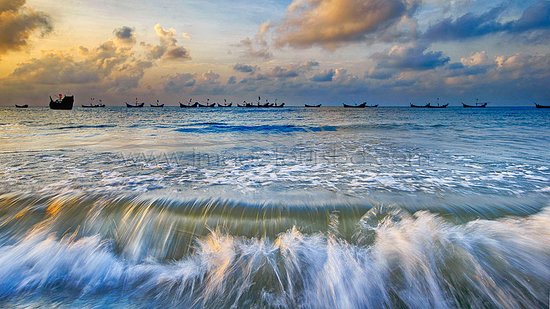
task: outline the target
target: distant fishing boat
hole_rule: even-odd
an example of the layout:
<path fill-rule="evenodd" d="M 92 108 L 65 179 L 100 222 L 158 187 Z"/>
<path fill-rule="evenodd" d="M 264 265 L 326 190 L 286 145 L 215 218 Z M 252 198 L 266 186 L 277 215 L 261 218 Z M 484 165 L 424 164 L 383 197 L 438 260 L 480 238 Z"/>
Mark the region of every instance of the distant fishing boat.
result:
<path fill-rule="evenodd" d="M 463 103 L 462 104 L 464 108 L 485 108 L 487 106 L 488 102 L 483 102 L 479 103 L 477 98 L 476 101 L 475 105 L 471 105 Z"/>
<path fill-rule="evenodd" d="M 125 103 L 127 108 L 140 108 L 144 107 L 145 102 L 139 103 L 138 104 L 138 100 L 136 97 L 136 101 L 135 104 L 130 104 L 126 102 Z"/>
<path fill-rule="evenodd" d="M 24 105 L 17 105 L 16 103 L 15 107 L 18 108 L 27 108 L 30 106 L 26 104 Z"/>
<path fill-rule="evenodd" d="M 305 104 L 305 107 L 312 108 L 317 108 L 321 107 L 321 104 L 313 105 Z"/>
<path fill-rule="evenodd" d="M 94 104 L 95 98 L 91 98 L 91 101 L 89 105 L 80 105 L 84 108 L 96 108 L 105 107 L 105 104 L 102 104 L 102 99 L 101 101 L 100 99 L 98 104 Z"/>
<path fill-rule="evenodd" d="M 198 103 L 198 107 L 215 107 L 216 105 L 216 103 L 210 103 L 210 101 L 208 98 L 206 103 L 202 103 L 196 102 L 197 105 Z"/>
<path fill-rule="evenodd" d="M 269 102 L 266 98 L 266 103 L 262 104 L 261 101 L 261 97 L 258 97 L 257 107 L 263 107 L 265 108 L 270 107 L 274 104 L 269 103 Z"/>
<path fill-rule="evenodd" d="M 195 104 L 190 103 L 192 102 L 192 99 L 189 99 L 189 102 L 186 104 L 184 104 L 180 102 L 179 103 L 180 108 L 194 108 L 198 107 L 198 102 L 193 103 Z"/>
<path fill-rule="evenodd" d="M 74 96 L 71 96 L 59 94 L 59 98 L 54 101 L 50 95 L 50 101 L 49 105 L 50 109 L 57 110 L 72 110 L 74 102 Z"/>
<path fill-rule="evenodd" d="M 156 102 L 158 103 L 154 104 L 150 104 L 150 107 L 155 107 L 160 108 L 164 107 L 164 104 L 160 104 L 159 100 L 157 98 Z"/>
<path fill-rule="evenodd" d="M 285 102 L 281 103 L 282 104 L 277 104 L 277 99 L 275 99 L 275 103 L 270 106 L 270 107 L 281 108 L 285 106 Z"/>
<path fill-rule="evenodd" d="M 232 101 L 231 103 L 227 103 L 227 101 L 225 98 L 224 101 L 225 103 L 224 104 L 218 103 L 218 107 L 231 107 L 232 105 Z"/>
<path fill-rule="evenodd" d="M 417 105 L 410 103 L 410 107 L 413 108 L 429 108 L 431 106 L 430 103 L 429 103 L 425 105 Z"/>
<path fill-rule="evenodd" d="M 344 108 L 365 108 L 367 105 L 367 103 L 365 102 L 362 103 L 357 105 L 357 104 L 355 105 L 343 104 Z"/>
<path fill-rule="evenodd" d="M 449 104 L 447 103 L 448 104 L 441 105 L 437 104 L 439 105 L 429 105 L 428 108 L 447 108 Z"/>
<path fill-rule="evenodd" d="M 257 108 L 255 107 L 266 107 L 262 104 L 260 104 L 260 97 L 258 97 L 258 102 L 256 104 L 252 103 L 249 103 L 245 101 L 243 101 L 243 104 L 237 104 L 238 107 Z"/>
<path fill-rule="evenodd" d="M 439 98 L 437 98 L 437 105 L 431 105 L 431 103 L 427 103 L 426 105 L 415 105 L 411 103 L 410 102 L 410 107 L 415 108 L 447 108 L 449 104 L 440 105 L 439 102 Z"/>
<path fill-rule="evenodd" d="M 535 102 L 536 108 L 550 108 L 550 106 L 545 105 L 541 105 L 536 103 Z"/>
<path fill-rule="evenodd" d="M 367 108 L 376 108 L 380 105 L 377 104 L 375 105 L 366 105 Z M 365 101 L 364 103 L 366 103 Z"/>

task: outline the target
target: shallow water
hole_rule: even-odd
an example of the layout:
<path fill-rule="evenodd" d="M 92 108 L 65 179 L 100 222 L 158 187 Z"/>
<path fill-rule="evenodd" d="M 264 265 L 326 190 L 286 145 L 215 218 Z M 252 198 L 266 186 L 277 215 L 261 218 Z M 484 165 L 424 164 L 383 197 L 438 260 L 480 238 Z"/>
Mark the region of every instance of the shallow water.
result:
<path fill-rule="evenodd" d="M 404 108 L 353 110 L 339 108 L 229 109 L 134 109 L 116 108 L 51 111 L 44 108 L 0 109 L 0 306 L 119 307 L 304 307 L 308 308 L 451 307 L 548 307 L 550 282 L 550 166 L 548 161 L 550 113 L 532 108 L 508 108 L 424 110 Z"/>

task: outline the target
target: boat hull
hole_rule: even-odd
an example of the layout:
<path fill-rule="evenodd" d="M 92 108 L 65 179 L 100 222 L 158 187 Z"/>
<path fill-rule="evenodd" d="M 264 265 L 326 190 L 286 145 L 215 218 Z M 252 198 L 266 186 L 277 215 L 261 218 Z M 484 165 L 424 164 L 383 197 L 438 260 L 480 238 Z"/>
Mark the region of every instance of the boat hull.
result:
<path fill-rule="evenodd" d="M 343 104 L 344 108 L 365 108 L 367 107 L 366 103 L 364 103 L 357 105 L 353 105 Z"/>
<path fill-rule="evenodd" d="M 462 103 L 463 107 L 466 108 L 485 108 L 487 105 L 487 103 L 485 103 L 477 105 L 470 105 Z"/>
<path fill-rule="evenodd" d="M 448 106 L 448 104 L 443 105 L 431 106 L 431 105 L 426 108 L 429 108 L 434 109 L 443 108 L 447 108 Z"/>
<path fill-rule="evenodd" d="M 181 109 L 182 108 L 194 108 L 198 107 L 198 103 L 190 104 L 185 104 L 179 103 Z"/>
<path fill-rule="evenodd" d="M 543 105 L 537 104 L 536 103 L 536 108 L 550 108 L 550 106 Z"/>
<path fill-rule="evenodd" d="M 53 101 L 53 100 L 50 96 L 50 101 L 49 105 L 50 109 L 55 110 L 72 110 L 74 102 L 74 96 L 65 96 L 61 101 L 59 100 Z"/>
<path fill-rule="evenodd" d="M 423 108 L 434 109 L 447 108 L 449 104 L 441 105 L 432 105 L 429 103 L 425 105 L 418 105 L 410 104 L 410 107 L 413 108 Z"/>

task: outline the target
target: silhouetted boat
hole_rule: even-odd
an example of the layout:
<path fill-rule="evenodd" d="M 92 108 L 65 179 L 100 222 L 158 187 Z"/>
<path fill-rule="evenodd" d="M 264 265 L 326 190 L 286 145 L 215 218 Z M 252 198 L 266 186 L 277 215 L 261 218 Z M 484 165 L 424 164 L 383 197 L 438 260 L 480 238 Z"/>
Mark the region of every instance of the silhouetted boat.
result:
<path fill-rule="evenodd" d="M 355 105 L 349 105 L 344 103 L 344 105 L 343 103 L 344 108 L 365 108 L 367 104 L 366 103 L 366 102 L 361 103 L 363 104 Z"/>
<path fill-rule="evenodd" d="M 191 98 L 187 104 L 182 104 L 184 103 L 179 102 L 180 108 L 194 108 L 198 107 L 198 102 L 193 103 L 195 104 L 190 103 L 192 102 L 192 100 Z"/>
<path fill-rule="evenodd" d="M 59 110 L 72 110 L 74 102 L 74 96 L 64 96 L 64 98 L 62 94 L 59 94 L 59 99 L 55 100 L 55 101 L 50 97 L 50 101 L 49 105 L 50 109 Z"/>
<path fill-rule="evenodd" d="M 425 105 L 417 105 L 410 103 L 410 107 L 413 108 L 429 108 L 431 106 L 430 103 L 429 103 Z"/>
<path fill-rule="evenodd" d="M 475 105 L 471 105 L 463 103 L 462 104 L 464 108 L 485 108 L 487 106 L 488 102 L 485 102 L 479 103 L 477 99 Z"/>
<path fill-rule="evenodd" d="M 215 107 L 216 105 L 216 103 L 209 103 L 209 99 L 207 99 L 207 102 L 203 104 L 198 102 L 195 103 L 198 104 L 198 107 Z"/>
<path fill-rule="evenodd" d="M 482 103 L 478 105 L 477 104 L 475 105 L 470 105 L 463 103 L 462 104 L 464 108 L 484 108 L 486 107 L 488 103 Z"/>
<path fill-rule="evenodd" d="M 127 108 L 140 108 L 144 107 L 145 102 L 139 103 L 138 104 L 138 100 L 136 97 L 136 101 L 135 104 L 130 104 L 126 102 L 125 103 Z"/>
<path fill-rule="evenodd" d="M 164 104 L 160 104 L 158 99 L 157 101 L 156 99 L 157 103 L 155 104 L 150 104 L 150 107 L 155 107 L 160 108 L 164 107 Z"/>
<path fill-rule="evenodd" d="M 380 105 L 377 104 L 375 105 L 366 105 L 367 108 L 376 108 Z"/>
<path fill-rule="evenodd" d="M 285 106 L 285 103 L 284 102 L 280 104 L 277 104 L 277 99 L 275 99 L 275 103 L 271 104 L 269 107 L 281 108 Z"/>
<path fill-rule="evenodd" d="M 80 105 L 84 108 L 95 108 L 106 107 L 104 106 L 106 105 L 101 103 L 103 101 L 99 100 L 100 104 L 99 102 L 99 104 L 94 104 L 95 98 L 91 98 L 91 101 L 89 105 Z"/>
<path fill-rule="evenodd" d="M 16 103 L 15 107 L 18 108 L 28 108 L 29 106 L 27 104 L 23 105 L 17 105 Z"/>
<path fill-rule="evenodd" d="M 417 108 L 447 108 L 449 104 L 440 105 L 439 102 L 439 98 L 437 98 L 437 105 L 431 105 L 431 103 L 429 103 L 425 105 L 415 105 L 411 103 L 410 102 L 410 107 Z"/>
<path fill-rule="evenodd" d="M 271 107 L 275 105 L 272 103 L 268 103 L 270 102 L 266 99 L 264 104 L 260 103 L 262 98 L 258 97 L 257 107 L 259 107 L 266 108 Z"/>
<path fill-rule="evenodd" d="M 550 106 L 545 105 L 541 105 L 536 103 L 535 102 L 536 108 L 550 108 Z"/>
<path fill-rule="evenodd" d="M 238 107 L 254 108 L 261 107 L 267 107 L 263 104 L 260 104 L 260 98 L 259 96 L 258 101 L 256 104 L 252 103 L 249 103 L 245 101 L 243 101 L 243 104 L 237 104 Z"/>
<path fill-rule="evenodd" d="M 227 103 L 227 101 L 225 98 L 224 101 L 225 103 L 224 104 L 218 103 L 218 107 L 231 107 L 232 105 L 232 101 L 231 103 Z"/>
<path fill-rule="evenodd" d="M 313 105 L 305 104 L 305 107 L 316 108 L 321 107 L 321 104 Z"/>

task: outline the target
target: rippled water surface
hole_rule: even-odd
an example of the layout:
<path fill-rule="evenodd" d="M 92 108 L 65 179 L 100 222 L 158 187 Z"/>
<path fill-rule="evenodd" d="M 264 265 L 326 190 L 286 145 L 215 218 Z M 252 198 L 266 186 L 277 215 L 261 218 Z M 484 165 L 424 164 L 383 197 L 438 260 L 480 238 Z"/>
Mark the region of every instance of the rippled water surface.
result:
<path fill-rule="evenodd" d="M 54 111 L 43 108 L 0 108 L 0 306 L 121 307 L 257 307 L 310 308 L 547 307 L 550 290 L 550 112 L 529 108 L 508 108 L 423 110 L 406 108 L 348 109 L 339 108 L 227 109 L 184 109 L 169 107 L 158 109 L 107 108 Z"/>

